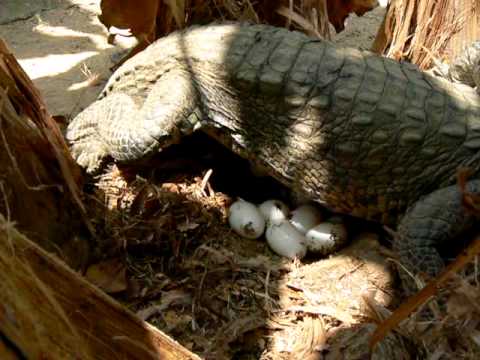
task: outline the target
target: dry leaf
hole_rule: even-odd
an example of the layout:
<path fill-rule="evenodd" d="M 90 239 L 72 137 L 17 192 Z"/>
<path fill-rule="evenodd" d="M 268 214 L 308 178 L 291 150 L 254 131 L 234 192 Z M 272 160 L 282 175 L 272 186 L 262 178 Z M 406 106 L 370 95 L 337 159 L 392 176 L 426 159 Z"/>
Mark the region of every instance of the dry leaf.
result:
<path fill-rule="evenodd" d="M 156 304 L 148 307 L 137 312 L 137 314 L 141 319 L 146 320 L 152 316 L 158 313 L 162 313 L 171 306 L 176 305 L 190 305 L 192 301 L 191 295 L 187 293 L 182 290 L 173 290 L 166 292 L 162 293 L 162 296 L 160 304 Z"/>
<path fill-rule="evenodd" d="M 458 293 L 454 293 L 449 297 L 446 305 L 448 314 L 454 318 L 458 319 L 463 318 L 468 315 L 471 311 L 471 305 L 465 301 L 465 297 Z"/>
<path fill-rule="evenodd" d="M 164 0 L 165 3 L 169 6 L 174 18 L 178 28 L 182 28 L 186 25 L 184 24 L 185 14 L 185 0 Z"/>
<path fill-rule="evenodd" d="M 480 313 L 480 306 L 478 303 L 479 289 L 471 285 L 467 282 L 459 277 L 458 276 L 457 282 L 460 283 L 456 286 L 454 291 L 447 301 L 447 308 L 448 314 L 458 319 L 471 317 L 474 312 Z"/>
<path fill-rule="evenodd" d="M 371 11 L 378 6 L 378 0 L 353 0 L 345 1 L 331 0 L 327 0 L 327 8 L 329 20 L 335 28 L 336 32 L 338 33 L 344 30 L 344 24 L 346 20 L 350 13 L 354 13 L 358 16 L 363 16 L 367 11 Z"/>
<path fill-rule="evenodd" d="M 127 289 L 126 272 L 126 266 L 123 259 L 114 258 L 90 266 L 87 270 L 86 277 L 89 281 L 97 286 L 107 293 L 118 293 Z"/>
<path fill-rule="evenodd" d="M 470 337 L 474 343 L 478 346 L 480 346 L 480 331 L 476 330 L 474 330 L 470 333 Z"/>
<path fill-rule="evenodd" d="M 446 267 L 444 271 L 443 271 L 418 293 L 410 297 L 395 310 L 390 317 L 380 324 L 372 336 L 370 343 L 371 350 L 380 341 L 403 320 L 407 318 L 410 314 L 427 301 L 431 297 L 437 293 L 437 289 L 441 287 L 444 282 L 470 262 L 480 253 L 480 236 L 477 236 L 463 252 L 459 254 L 455 260 Z"/>
<path fill-rule="evenodd" d="M 167 311 L 163 316 L 164 319 L 167 325 L 167 331 L 172 331 L 172 330 L 186 325 L 190 323 L 191 323 L 192 319 L 191 315 L 187 314 L 180 314 L 179 315 L 177 311 Z"/>
<path fill-rule="evenodd" d="M 314 26 L 313 24 L 304 17 L 291 9 L 285 6 L 281 6 L 277 9 L 277 13 L 296 23 L 309 34 L 318 38 L 322 39 L 323 37 Z"/>
<path fill-rule="evenodd" d="M 185 232 L 191 230 L 196 229 L 200 224 L 193 222 L 186 221 L 178 225 L 177 226 L 177 230 L 179 230 L 181 232 Z"/>

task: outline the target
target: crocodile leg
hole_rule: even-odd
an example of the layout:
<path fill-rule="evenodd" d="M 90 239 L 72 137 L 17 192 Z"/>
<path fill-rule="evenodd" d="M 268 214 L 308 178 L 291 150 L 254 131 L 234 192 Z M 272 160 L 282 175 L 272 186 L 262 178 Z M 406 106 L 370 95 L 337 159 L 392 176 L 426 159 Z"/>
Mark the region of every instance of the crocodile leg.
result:
<path fill-rule="evenodd" d="M 194 83 L 186 71 L 178 70 L 165 72 L 152 88 L 140 109 L 134 98 L 122 93 L 113 93 L 91 105 L 74 119 L 67 129 L 67 140 L 72 144 L 71 151 L 73 156 L 81 166 L 85 167 L 88 173 L 93 173 L 100 169 L 102 163 L 108 156 L 118 161 L 127 162 L 137 160 L 179 141 L 180 137 L 190 133 L 199 128 L 201 119 L 201 112 L 198 108 L 198 103 L 196 91 L 192 83 Z"/>
<path fill-rule="evenodd" d="M 90 105 L 71 122 L 67 130 L 66 137 L 71 145 L 71 153 L 79 165 L 86 168 L 87 172 L 92 173 L 98 170 L 101 166 L 104 159 L 110 155 L 108 144 L 99 131 L 99 128 L 105 127 L 105 124 L 110 124 L 112 118 L 117 122 L 127 123 L 124 119 L 134 116 L 136 109 L 136 105 L 129 96 L 122 94 L 115 94 L 110 97 L 105 98 Z"/>
<path fill-rule="evenodd" d="M 409 208 L 399 225 L 397 235 L 394 240 L 393 247 L 399 255 L 401 264 L 413 274 L 425 273 L 430 276 L 436 276 L 444 267 L 444 263 L 437 249 L 441 245 L 456 238 L 472 226 L 475 220 L 475 215 L 467 210 L 462 203 L 462 193 L 458 185 L 453 185 L 436 191 L 419 200 Z M 411 276 L 401 269 L 399 272 L 406 292 L 413 293 L 418 289 L 413 282 Z M 467 183 L 466 191 L 473 194 L 480 194 L 480 180 L 474 180 Z"/>
<path fill-rule="evenodd" d="M 449 67 L 448 72 L 448 76 L 451 80 L 465 84 L 472 87 L 480 87 L 480 75 L 479 71 L 480 63 L 480 41 L 476 41 L 466 48 L 459 57 L 457 57 Z"/>

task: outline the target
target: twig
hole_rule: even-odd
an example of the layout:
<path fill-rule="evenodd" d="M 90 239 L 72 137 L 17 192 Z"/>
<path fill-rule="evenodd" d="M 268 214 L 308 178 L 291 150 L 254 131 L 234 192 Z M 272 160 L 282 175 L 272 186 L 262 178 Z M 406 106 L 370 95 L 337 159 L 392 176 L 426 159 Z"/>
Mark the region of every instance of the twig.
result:
<path fill-rule="evenodd" d="M 408 298 L 405 302 L 401 304 L 399 308 L 392 313 L 392 315 L 379 325 L 370 340 L 370 348 L 372 351 L 379 341 L 380 341 L 403 320 L 416 309 L 420 306 L 425 303 L 426 300 L 435 295 L 439 287 L 449 279 L 453 274 L 457 272 L 474 259 L 480 252 L 480 236 L 478 236 L 456 259 L 453 263 L 449 264 L 442 272 L 425 287 L 415 295 Z"/>
<path fill-rule="evenodd" d="M 211 169 L 209 169 L 204 176 L 201 182 L 200 189 L 201 194 L 206 197 L 207 196 L 205 191 L 205 187 L 207 186 L 208 181 L 211 176 L 213 172 L 213 170 Z"/>

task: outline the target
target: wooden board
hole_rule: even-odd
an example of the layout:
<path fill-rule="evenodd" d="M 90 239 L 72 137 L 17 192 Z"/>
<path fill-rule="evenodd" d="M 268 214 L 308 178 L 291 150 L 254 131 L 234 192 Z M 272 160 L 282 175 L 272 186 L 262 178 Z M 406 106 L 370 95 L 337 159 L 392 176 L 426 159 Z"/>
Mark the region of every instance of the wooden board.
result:
<path fill-rule="evenodd" d="M 186 349 L 163 333 L 137 317 L 118 303 L 95 287 L 56 258 L 29 240 L 15 229 L 13 224 L 0 215 L 0 332 L 2 343 L 0 354 L 10 354 L 6 359 L 12 358 L 41 359 L 128 359 L 199 360 L 200 358 Z"/>

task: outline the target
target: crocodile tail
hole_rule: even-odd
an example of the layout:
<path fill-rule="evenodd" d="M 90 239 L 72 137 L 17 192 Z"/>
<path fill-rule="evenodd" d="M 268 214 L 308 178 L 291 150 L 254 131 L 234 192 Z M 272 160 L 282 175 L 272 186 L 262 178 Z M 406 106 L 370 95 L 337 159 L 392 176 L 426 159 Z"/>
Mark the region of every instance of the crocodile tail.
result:
<path fill-rule="evenodd" d="M 415 283 L 413 275 L 424 273 L 431 277 L 436 277 L 445 266 L 439 250 L 446 247 L 453 251 L 455 247 L 453 242 L 466 231 L 472 227 L 476 219 L 475 214 L 467 209 L 463 203 L 464 193 L 458 185 L 452 185 L 435 191 L 419 200 L 410 207 L 399 224 L 398 230 L 393 242 L 393 247 L 399 255 L 403 267 L 399 272 L 405 290 L 411 294 L 417 291 L 418 287 Z M 465 189 L 467 193 L 476 195 L 480 194 L 480 180 L 473 180 L 468 182 Z"/>

